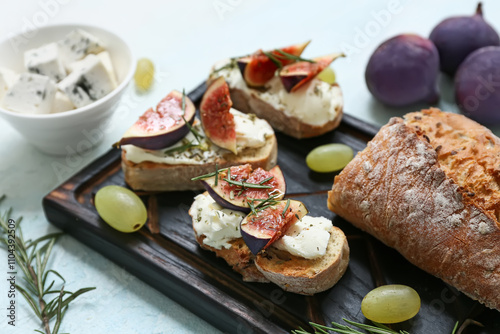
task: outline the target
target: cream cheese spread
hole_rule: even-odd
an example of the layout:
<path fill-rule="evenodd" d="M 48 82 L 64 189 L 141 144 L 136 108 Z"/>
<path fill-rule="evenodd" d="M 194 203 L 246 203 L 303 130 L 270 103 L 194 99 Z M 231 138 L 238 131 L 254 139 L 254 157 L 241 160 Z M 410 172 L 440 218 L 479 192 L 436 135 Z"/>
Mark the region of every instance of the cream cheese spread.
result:
<path fill-rule="evenodd" d="M 193 204 L 190 209 L 189 213 L 193 218 L 193 228 L 199 236 L 204 235 L 203 243 L 216 249 L 231 248 L 230 241 L 241 237 L 240 226 L 240 222 L 246 215 L 244 213 L 223 208 L 213 200 L 211 196 L 201 194 L 196 196 Z"/>
<path fill-rule="evenodd" d="M 284 236 L 272 244 L 274 247 L 288 252 L 293 255 L 309 259 L 313 259 L 321 257 L 325 255 L 330 237 L 330 232 L 332 228 L 332 222 L 328 219 L 324 217 L 314 217 L 306 215 L 299 221 L 289 228 Z"/>
<path fill-rule="evenodd" d="M 266 85 L 264 90 L 258 90 L 247 86 L 237 65 L 235 60 L 228 59 L 217 63 L 214 67 L 214 71 L 210 76 L 223 76 L 231 88 L 235 88 L 244 91 L 246 94 L 255 96 L 271 105 L 276 109 L 282 111 L 288 116 L 297 118 L 304 123 L 320 126 L 330 121 L 334 120 L 343 107 L 343 98 L 341 90 L 338 85 L 332 85 L 318 79 L 313 79 L 295 92 L 289 93 L 285 90 L 278 76 L 273 77 Z"/>
<path fill-rule="evenodd" d="M 201 194 L 196 196 L 193 204 L 189 212 L 193 219 L 193 227 L 198 235 L 205 235 L 204 243 L 216 249 L 227 248 L 231 246 L 228 242 L 241 237 L 240 226 L 240 222 L 246 215 L 244 213 L 223 208 L 218 204 L 209 196 Z M 312 217 L 306 215 L 299 221 L 289 228 L 283 237 L 274 242 L 272 246 L 296 256 L 302 257 L 308 259 L 314 259 L 325 255 L 330 237 L 330 231 L 332 227 L 332 222 L 328 219 L 324 217 Z"/>

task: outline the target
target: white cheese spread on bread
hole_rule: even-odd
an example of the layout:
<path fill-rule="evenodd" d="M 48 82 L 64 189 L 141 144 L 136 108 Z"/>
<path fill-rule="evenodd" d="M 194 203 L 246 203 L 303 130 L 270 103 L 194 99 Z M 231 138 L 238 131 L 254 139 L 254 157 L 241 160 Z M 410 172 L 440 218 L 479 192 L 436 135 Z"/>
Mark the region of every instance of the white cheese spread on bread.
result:
<path fill-rule="evenodd" d="M 212 143 L 205 137 L 201 140 L 200 147 L 194 147 L 181 151 L 172 150 L 188 143 L 198 143 L 192 132 L 189 132 L 183 139 L 170 147 L 159 150 L 150 150 L 144 149 L 131 145 L 124 145 L 121 147 L 125 150 L 127 160 L 136 163 L 147 161 L 166 164 L 203 164 L 216 161 L 222 157 L 222 154 L 229 152 L 217 146 Z M 245 114 L 233 109 L 230 110 L 234 117 L 236 133 L 236 144 L 238 152 L 248 148 L 258 148 L 264 146 L 268 137 L 273 135 L 274 133 L 270 125 L 265 121 L 250 114 Z M 199 133 L 204 134 L 201 124 L 198 120 L 195 120 L 194 127 Z"/>
<path fill-rule="evenodd" d="M 227 59 L 216 64 L 210 77 L 223 76 L 226 80 L 230 88 L 242 90 L 248 94 L 259 98 L 274 107 L 275 109 L 283 111 L 286 115 L 295 117 L 304 123 L 312 125 L 322 125 L 335 119 L 338 113 L 338 110 L 342 110 L 343 102 L 343 98 L 341 90 L 339 86 L 329 84 L 316 78 L 313 79 L 295 92 L 289 93 L 285 90 L 278 75 L 274 77 L 265 85 L 265 89 L 261 90 L 255 89 L 248 87 L 243 78 L 235 60 Z"/>
<path fill-rule="evenodd" d="M 204 243 L 214 248 L 219 249 L 223 247 L 230 248 L 228 241 L 239 238 L 241 238 L 240 226 L 240 222 L 247 215 L 241 212 L 223 208 L 213 200 L 211 196 L 202 194 L 195 197 L 194 203 L 191 208 L 189 213 L 193 218 L 193 226 L 195 231 L 198 236 L 205 235 Z M 296 256 L 308 259 L 313 259 L 321 257 L 325 255 L 330 237 L 330 232 L 332 228 L 332 222 L 328 219 L 324 217 L 312 217 L 306 215 L 299 221 L 290 227 L 282 238 L 273 243 L 272 246 Z"/>
<path fill-rule="evenodd" d="M 217 249 L 230 248 L 231 246 L 228 242 L 234 239 L 241 237 L 240 226 L 240 222 L 247 215 L 241 212 L 225 209 L 215 202 L 211 196 L 201 194 L 196 196 L 193 204 L 188 213 L 193 217 L 193 227 L 198 236 L 205 235 L 203 242 L 207 245 Z"/>
<path fill-rule="evenodd" d="M 314 217 L 305 215 L 301 220 L 297 222 L 289 228 L 284 236 L 275 242 L 274 242 L 272 246 L 288 252 L 293 255 L 309 259 L 319 258 L 325 255 L 330 237 L 330 232 L 332 228 L 332 222 L 328 219 L 324 217 Z"/>

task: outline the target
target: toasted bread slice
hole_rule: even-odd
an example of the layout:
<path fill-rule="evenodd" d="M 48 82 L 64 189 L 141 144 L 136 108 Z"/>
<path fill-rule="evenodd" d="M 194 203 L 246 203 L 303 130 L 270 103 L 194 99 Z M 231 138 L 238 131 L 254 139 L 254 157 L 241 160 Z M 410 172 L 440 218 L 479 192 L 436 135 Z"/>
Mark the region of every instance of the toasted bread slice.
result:
<path fill-rule="evenodd" d="M 208 162 L 201 164 L 170 164 L 147 161 L 135 163 L 127 159 L 126 147 L 122 147 L 122 168 L 126 182 L 133 190 L 156 191 L 169 191 L 192 190 L 203 189 L 203 186 L 200 181 L 191 181 L 191 178 L 208 173 L 214 172 L 216 164 L 220 168 L 249 163 L 255 169 L 259 167 L 268 170 L 275 166 L 277 162 L 277 141 L 274 134 L 266 138 L 265 145 L 258 148 L 247 148 L 239 152 L 237 155 L 228 151 Z"/>
<path fill-rule="evenodd" d="M 230 93 L 233 104 L 238 110 L 247 113 L 252 113 L 259 117 L 267 120 L 275 129 L 288 135 L 299 139 L 304 138 L 308 138 L 318 136 L 330 131 L 338 127 L 341 121 L 343 113 L 342 104 L 336 105 L 336 116 L 332 119 L 320 125 L 309 124 L 295 116 L 287 114 L 285 110 L 275 108 L 270 104 L 263 100 L 255 93 L 249 93 L 238 88 L 230 88 Z"/>
<path fill-rule="evenodd" d="M 349 249 L 346 237 L 342 231 L 337 227 L 333 226 L 330 232 L 330 237 L 325 256 L 315 259 L 307 259 L 293 255 L 285 251 L 272 247 L 272 246 L 257 256 L 255 262 L 257 269 L 270 281 L 276 284 L 286 291 L 300 294 L 309 295 L 327 290 L 337 283 L 346 271 L 349 261 Z"/>
<path fill-rule="evenodd" d="M 224 77 L 230 89 L 230 95 L 233 102 L 233 107 L 245 113 L 251 113 L 269 122 L 273 128 L 288 135 L 299 139 L 319 136 L 336 128 L 340 124 L 343 113 L 343 98 L 341 90 L 337 83 L 329 84 L 316 78 L 312 80 L 297 91 L 288 94 L 277 76 L 272 79 L 262 88 L 252 88 L 247 86 L 234 59 L 226 59 L 215 64 L 209 76 L 208 83 L 220 76 Z"/>

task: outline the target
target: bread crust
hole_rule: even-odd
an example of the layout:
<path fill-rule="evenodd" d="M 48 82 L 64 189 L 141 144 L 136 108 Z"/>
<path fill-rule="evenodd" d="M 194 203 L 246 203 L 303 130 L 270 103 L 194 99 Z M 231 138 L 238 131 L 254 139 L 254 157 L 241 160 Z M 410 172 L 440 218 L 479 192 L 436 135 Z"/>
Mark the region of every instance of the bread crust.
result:
<path fill-rule="evenodd" d="M 195 231 L 196 239 L 201 248 L 214 252 L 216 256 L 225 260 L 232 269 L 242 275 L 243 281 L 250 282 L 255 282 L 268 283 L 269 281 L 257 268 L 254 263 L 255 257 L 251 252 L 245 243 L 242 238 L 235 239 L 228 242 L 231 246 L 230 248 L 225 248 L 217 249 L 207 245 L 203 241 L 206 237 L 203 235 L 198 236 Z"/>
<path fill-rule="evenodd" d="M 233 103 L 233 107 L 245 113 L 253 113 L 258 117 L 267 120 L 273 128 L 288 135 L 299 139 L 304 138 L 308 138 L 318 136 L 330 131 L 338 127 L 341 121 L 343 113 L 342 106 L 338 106 L 336 115 L 334 119 L 329 121 L 322 125 L 313 125 L 305 123 L 296 117 L 287 115 L 284 111 L 276 109 L 271 105 L 261 99 L 255 94 L 252 93 L 248 94 L 242 90 L 230 87 L 230 93 Z M 337 86 L 337 84 L 332 84 Z"/>
<path fill-rule="evenodd" d="M 462 159 L 448 160 L 438 151 L 449 150 L 450 146 L 457 145 L 454 150 L 460 151 L 463 142 L 455 139 L 465 136 L 477 138 L 472 142 L 476 146 L 482 146 L 480 136 L 490 137 L 494 150 L 499 150 L 500 140 L 484 127 L 460 115 L 445 113 L 435 109 L 410 114 L 406 122 L 400 118 L 392 118 L 356 157 L 336 177 L 328 198 L 329 209 L 398 251 L 412 263 L 489 307 L 500 310 L 500 234 L 499 223 L 492 210 L 484 207 L 484 202 L 476 198 L 472 185 L 488 175 L 499 175 L 500 155 L 492 155 L 497 170 L 484 170 L 484 175 L 471 175 L 474 182 L 467 182 L 455 176 L 453 166 L 464 163 Z M 433 133 L 427 125 L 431 123 L 452 129 L 461 123 L 460 131 L 452 130 L 448 133 Z M 468 158 L 474 164 L 481 160 L 477 152 L 483 152 L 484 147 L 477 147 L 476 155 Z M 420 126 L 413 122 L 415 116 L 421 117 Z M 435 144 L 443 140 L 446 146 Z M 440 139 L 441 135 L 449 136 Z"/>
<path fill-rule="evenodd" d="M 325 256 L 317 259 L 305 259 L 277 249 L 272 246 L 256 257 L 255 264 L 260 272 L 268 279 L 279 286 L 286 291 L 306 295 L 310 295 L 327 290 L 336 284 L 346 271 L 349 261 L 349 248 L 346 237 L 342 231 L 337 227 L 333 226 L 330 232 L 330 237 Z"/>
<path fill-rule="evenodd" d="M 199 181 L 191 181 L 191 178 L 213 172 L 215 169 L 215 162 L 221 168 L 248 163 L 255 169 L 259 167 L 268 170 L 275 166 L 277 162 L 277 154 L 278 150 L 276 138 L 274 134 L 266 139 L 266 144 L 258 149 L 248 148 L 236 155 L 230 152 L 223 155 L 221 159 L 213 162 L 198 165 L 184 164 L 171 165 L 147 161 L 136 163 L 127 160 L 125 149 L 122 149 L 122 168 L 124 175 L 125 181 L 133 190 L 156 191 L 170 191 L 193 190 L 203 189 L 203 184 Z"/>

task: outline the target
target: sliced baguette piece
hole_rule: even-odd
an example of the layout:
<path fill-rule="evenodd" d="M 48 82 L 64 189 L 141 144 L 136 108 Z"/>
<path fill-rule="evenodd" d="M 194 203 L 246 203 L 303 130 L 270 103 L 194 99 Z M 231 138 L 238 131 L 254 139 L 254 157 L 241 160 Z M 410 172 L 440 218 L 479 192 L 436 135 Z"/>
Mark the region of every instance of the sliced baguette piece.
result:
<path fill-rule="evenodd" d="M 273 128 L 288 135 L 299 139 L 319 136 L 336 128 L 340 124 L 343 113 L 343 98 L 341 90 L 337 83 L 329 84 L 315 78 L 294 93 L 287 93 L 278 77 L 274 77 L 263 89 L 252 88 L 247 86 L 235 61 L 228 59 L 219 62 L 214 65 L 207 81 L 207 85 L 219 76 L 223 76 L 228 84 L 233 107 L 245 113 L 252 113 L 269 122 Z M 301 116 L 288 110 L 290 106 L 285 106 L 280 99 L 291 94 L 298 96 L 312 95 L 317 100 L 313 103 L 300 102 Z M 320 106 L 327 105 L 329 111 L 320 111 L 321 123 L 317 119 L 318 111 L 310 109 Z M 322 99 L 325 94 L 324 88 L 331 95 L 331 99 Z M 290 103 L 294 108 L 297 103 L 297 99 L 292 99 Z M 310 121 L 305 121 L 310 115 L 314 115 Z"/>
<path fill-rule="evenodd" d="M 346 271 L 349 261 L 349 248 L 345 234 L 338 227 L 333 226 L 330 232 L 330 239 L 324 256 L 316 259 L 307 259 L 293 255 L 287 252 L 271 246 L 268 249 L 257 255 L 255 262 L 257 269 L 270 281 L 281 287 L 283 290 L 299 294 L 310 295 L 327 290 L 336 284 Z"/>
<path fill-rule="evenodd" d="M 289 115 L 283 110 L 277 109 L 270 104 L 263 100 L 254 92 L 250 94 L 238 88 L 230 88 L 230 93 L 233 104 L 237 109 L 245 113 L 254 113 L 257 117 L 265 119 L 277 130 L 297 139 L 315 137 L 330 131 L 338 127 L 342 119 L 343 111 L 341 103 L 336 108 L 336 115 L 334 119 L 330 120 L 323 124 L 319 125 L 313 125 L 304 122 L 295 116 Z M 336 83 L 333 85 L 339 87 Z"/>
<path fill-rule="evenodd" d="M 436 108 L 408 114 L 403 118 L 392 118 L 354 159 L 336 177 L 328 198 L 328 207 L 334 212 L 398 251 L 412 263 L 489 307 L 500 310 L 500 225 L 498 219 L 500 211 L 500 190 L 498 178 L 500 174 L 500 140 L 486 128 L 462 115 L 442 112 Z"/>
<path fill-rule="evenodd" d="M 148 161 L 137 163 L 128 160 L 125 147 L 122 150 L 122 168 L 126 182 L 133 190 L 156 191 L 170 191 L 193 190 L 203 189 L 203 184 L 199 181 L 191 181 L 191 178 L 209 173 L 214 172 L 216 163 L 219 169 L 231 166 L 245 164 L 251 164 L 254 169 L 259 167 L 268 170 L 275 166 L 277 162 L 277 154 L 278 150 L 276 138 L 274 134 L 267 137 L 265 145 L 259 148 L 247 148 L 240 152 L 236 155 L 228 151 L 218 159 L 202 164 L 167 164 Z"/>

